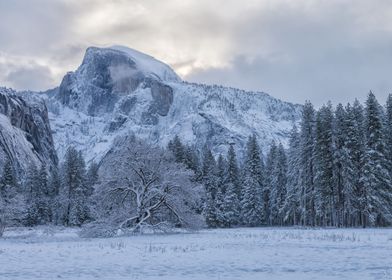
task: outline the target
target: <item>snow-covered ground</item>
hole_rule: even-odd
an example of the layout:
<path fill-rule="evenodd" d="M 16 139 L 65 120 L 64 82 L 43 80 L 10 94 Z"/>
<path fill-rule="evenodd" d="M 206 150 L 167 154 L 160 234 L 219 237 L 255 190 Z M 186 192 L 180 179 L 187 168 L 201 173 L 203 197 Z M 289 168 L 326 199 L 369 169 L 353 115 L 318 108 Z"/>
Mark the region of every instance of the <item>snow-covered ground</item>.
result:
<path fill-rule="evenodd" d="M 4 238 L 0 240 L 0 279 L 130 279 L 167 279 L 171 280 L 182 279 L 253 279 L 257 280 L 264 279 L 392 279 L 392 229 L 312 229 L 270 228 L 206 230 L 196 233 L 161 235 L 150 235 L 101 239 L 80 239 L 75 229 L 47 228 L 38 228 L 33 230 L 25 229 L 14 229 L 6 231 Z"/>

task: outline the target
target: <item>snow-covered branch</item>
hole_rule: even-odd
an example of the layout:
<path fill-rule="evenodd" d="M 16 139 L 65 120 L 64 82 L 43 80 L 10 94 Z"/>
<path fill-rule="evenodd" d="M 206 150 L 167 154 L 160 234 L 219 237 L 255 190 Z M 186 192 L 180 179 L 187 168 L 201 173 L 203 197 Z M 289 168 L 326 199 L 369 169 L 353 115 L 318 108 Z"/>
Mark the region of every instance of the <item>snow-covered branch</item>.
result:
<path fill-rule="evenodd" d="M 116 145 L 103 161 L 101 168 L 101 183 L 98 193 L 103 195 L 101 200 L 105 202 L 100 213 L 104 214 L 100 218 L 110 219 L 110 224 L 117 223 L 117 229 L 128 230 L 132 232 L 141 232 L 145 228 L 152 228 L 170 224 L 185 227 L 191 224 L 202 225 L 202 217 L 194 212 L 193 206 L 202 193 L 202 188 L 190 180 L 192 173 L 179 164 L 175 163 L 170 153 L 159 148 L 148 145 L 140 141 L 125 137 L 119 140 L 121 144 Z"/>

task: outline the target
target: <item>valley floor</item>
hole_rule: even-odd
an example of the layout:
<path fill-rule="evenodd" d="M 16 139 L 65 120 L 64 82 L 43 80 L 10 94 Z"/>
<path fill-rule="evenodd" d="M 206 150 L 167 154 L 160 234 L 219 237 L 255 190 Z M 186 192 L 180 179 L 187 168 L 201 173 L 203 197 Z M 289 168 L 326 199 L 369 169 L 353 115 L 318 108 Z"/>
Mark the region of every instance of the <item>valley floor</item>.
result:
<path fill-rule="evenodd" d="M 0 278 L 9 280 L 18 279 L 114 279 L 142 280 L 161 279 L 175 280 L 192 279 L 202 280 L 211 279 L 241 279 L 245 280 L 278 279 L 392 279 L 392 229 L 316 229 L 270 228 L 204 230 L 197 233 L 162 235 L 150 235 L 103 239 L 82 239 L 78 237 L 76 229 L 44 228 L 31 229 L 10 229 L 6 231 L 4 238 L 0 240 Z"/>

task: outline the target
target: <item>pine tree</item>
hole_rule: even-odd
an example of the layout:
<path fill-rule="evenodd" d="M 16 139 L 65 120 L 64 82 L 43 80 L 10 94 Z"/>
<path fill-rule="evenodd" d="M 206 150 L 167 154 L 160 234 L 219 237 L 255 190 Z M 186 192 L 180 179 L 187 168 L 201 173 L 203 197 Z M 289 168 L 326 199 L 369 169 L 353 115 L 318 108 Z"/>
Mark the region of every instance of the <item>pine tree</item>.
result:
<path fill-rule="evenodd" d="M 277 150 L 278 148 L 275 142 L 276 141 L 273 141 L 270 147 L 269 154 L 268 152 L 266 163 L 266 172 L 265 181 L 266 181 L 263 195 L 264 207 L 263 212 L 264 210 L 264 215 L 266 218 L 268 225 L 272 225 L 273 221 L 273 217 L 271 217 L 271 211 L 277 210 L 270 198 L 272 192 L 276 193 L 274 189 L 272 182 L 274 178 L 274 174 L 273 174 L 276 163 L 277 157 Z"/>
<path fill-rule="evenodd" d="M 361 183 L 360 179 L 363 175 L 361 173 L 364 155 L 364 141 L 363 118 L 363 109 L 357 99 L 352 107 L 349 103 L 346 107 L 346 134 L 345 149 L 347 154 L 348 160 L 344 165 L 344 172 L 343 177 L 345 180 L 344 197 L 345 195 L 345 212 L 346 226 L 357 226 L 361 225 L 362 209 L 361 203 L 363 191 L 363 186 Z"/>
<path fill-rule="evenodd" d="M 269 194 L 269 225 L 283 225 L 284 216 L 283 214 L 283 210 L 286 194 L 287 172 L 287 167 L 286 156 L 284 148 L 281 143 L 277 147 L 274 141 L 271 146 L 267 161 L 266 168 L 268 174 Z"/>
<path fill-rule="evenodd" d="M 173 152 L 176 162 L 180 163 L 184 163 L 185 159 L 185 148 L 180 139 L 178 136 L 179 135 L 176 135 L 173 140 L 169 142 L 168 146 L 169 150 L 170 150 Z"/>
<path fill-rule="evenodd" d="M 99 177 L 98 173 L 99 165 L 95 162 L 93 161 L 89 166 L 87 173 L 87 184 L 89 187 L 93 187 L 98 181 Z"/>
<path fill-rule="evenodd" d="M 301 187 L 300 209 L 301 211 L 301 225 L 314 225 L 315 223 L 314 181 L 314 160 L 315 118 L 315 112 L 313 106 L 310 102 L 306 102 L 303 108 L 300 137 L 301 153 L 300 183 Z"/>
<path fill-rule="evenodd" d="M 392 94 L 389 94 L 387 100 L 386 104 L 385 125 L 385 140 L 388 165 L 388 167 L 390 171 L 390 176 L 392 179 Z"/>
<path fill-rule="evenodd" d="M 216 209 L 216 203 L 217 181 L 215 173 L 216 167 L 216 163 L 210 149 L 205 145 L 203 153 L 202 176 L 202 182 L 205 188 L 206 196 L 204 211 L 204 215 L 206 219 L 206 222 L 209 227 L 217 227 L 218 225 Z"/>
<path fill-rule="evenodd" d="M 335 112 L 334 135 L 334 143 L 335 147 L 334 152 L 334 185 L 336 186 L 334 196 L 335 208 L 334 226 L 338 226 L 340 227 L 347 224 L 348 218 L 350 214 L 349 210 L 353 208 L 350 204 L 351 200 L 347 200 L 350 196 L 351 198 L 354 191 L 353 181 L 349 180 L 353 175 L 353 164 L 350 158 L 348 147 L 348 138 L 347 137 L 348 133 L 347 120 L 350 117 L 341 104 L 339 104 Z"/>
<path fill-rule="evenodd" d="M 62 214 L 60 210 L 61 210 L 61 199 L 60 195 L 61 185 L 61 180 L 59 172 L 57 167 L 53 167 L 50 173 L 48 181 L 49 187 L 50 192 L 49 195 L 51 201 L 52 221 L 56 224 L 61 224 L 61 218 Z"/>
<path fill-rule="evenodd" d="M 51 221 L 52 219 L 52 210 L 49 204 L 50 204 L 50 192 L 48 183 L 48 179 L 46 167 L 43 163 L 40 169 L 38 174 L 39 178 L 39 193 L 38 191 L 39 196 L 36 199 L 36 204 L 38 209 L 39 217 L 39 224 L 45 224 Z"/>
<path fill-rule="evenodd" d="M 34 164 L 29 168 L 28 177 L 26 181 L 26 186 L 29 190 L 28 195 L 28 207 L 27 224 L 31 226 L 34 225 L 42 225 L 51 222 L 53 217 L 51 204 L 52 202 L 51 192 L 46 169 L 46 167 L 43 163 L 38 171 Z"/>
<path fill-rule="evenodd" d="M 187 146 L 185 149 L 185 154 L 184 163 L 188 169 L 189 169 L 195 172 L 196 176 L 199 172 L 199 160 L 196 148 L 191 146 Z"/>
<path fill-rule="evenodd" d="M 2 219 L 3 226 L 8 225 L 16 225 L 20 224 L 25 218 L 25 206 L 23 197 L 21 194 L 17 180 L 16 174 L 11 160 L 7 159 L 3 168 L 2 176 L 0 180 L 0 215 Z"/>
<path fill-rule="evenodd" d="M 224 204 L 226 189 L 226 166 L 227 164 L 225 160 L 222 155 L 219 155 L 217 163 L 215 177 L 216 175 L 216 187 L 215 206 L 215 210 L 217 222 L 217 227 L 222 227 L 226 226 L 223 206 L 224 208 Z"/>
<path fill-rule="evenodd" d="M 28 198 L 28 200 L 31 200 L 35 195 L 35 191 L 36 193 L 39 183 L 39 172 L 36 165 L 35 164 L 31 164 L 28 168 L 27 170 L 26 177 L 24 184 L 24 190 Z"/>
<path fill-rule="evenodd" d="M 215 209 L 215 204 L 213 196 L 212 198 L 212 193 L 207 191 L 206 194 L 204 210 L 204 216 L 208 227 L 213 228 L 217 227 L 217 221 Z"/>
<path fill-rule="evenodd" d="M 232 144 L 229 148 L 227 156 L 227 183 L 229 183 L 233 184 L 235 189 L 235 192 L 237 195 L 239 199 L 241 195 L 241 184 L 240 173 L 238 165 L 237 158 L 233 145 Z"/>
<path fill-rule="evenodd" d="M 85 163 L 82 154 L 73 147 L 69 147 L 65 156 L 65 160 L 63 166 L 63 171 L 62 201 L 64 205 L 63 222 L 65 226 L 79 226 L 90 219 L 88 203 L 88 197 L 91 195 L 92 191 L 86 183 L 86 174 Z"/>
<path fill-rule="evenodd" d="M 4 166 L 2 176 L 0 183 L 0 194 L 3 198 L 5 202 L 6 203 L 17 194 L 17 189 L 18 187 L 15 173 L 11 160 L 7 160 Z"/>
<path fill-rule="evenodd" d="M 262 163 L 259 146 L 258 147 L 256 136 L 254 135 L 249 137 L 247 145 L 247 152 L 244 173 L 243 181 L 244 189 L 242 196 L 241 202 L 242 206 L 242 220 L 245 225 L 252 226 L 258 226 L 265 223 L 265 217 L 263 217 L 263 201 L 262 197 L 264 177 L 263 176 Z"/>
<path fill-rule="evenodd" d="M 372 225 L 383 225 L 392 223 L 392 210 L 391 183 L 386 156 L 385 139 L 383 133 L 383 125 L 381 108 L 372 92 L 370 92 L 367 99 L 366 104 L 365 124 L 366 140 L 365 152 L 362 181 L 364 185 L 364 190 L 365 218 L 363 222 L 363 226 Z"/>
<path fill-rule="evenodd" d="M 300 139 L 299 134 L 296 126 L 294 126 L 291 132 L 288 153 L 288 163 L 287 178 L 286 187 L 287 193 L 284 204 L 283 208 L 284 216 L 284 221 L 289 224 L 298 225 L 300 221 L 300 203 L 301 197 L 300 174 L 301 162 Z"/>
<path fill-rule="evenodd" d="M 316 217 L 316 224 L 324 226 L 327 225 L 331 226 L 334 220 L 335 202 L 335 185 L 333 180 L 334 170 L 334 154 L 333 131 L 332 124 L 333 126 L 333 116 L 331 104 L 324 106 L 317 112 L 316 121 L 316 134 L 314 151 L 315 149 L 314 168 L 315 199 Z"/>
<path fill-rule="evenodd" d="M 227 169 L 225 187 L 226 191 L 225 191 L 223 207 L 225 226 L 230 227 L 234 226 L 239 224 L 240 210 L 240 203 L 239 199 L 241 194 L 241 187 L 239 179 L 240 177 L 235 151 L 232 145 L 229 148 L 227 156 Z"/>
<path fill-rule="evenodd" d="M 72 217 L 71 215 L 71 220 L 73 220 L 72 224 L 77 225 L 81 225 L 90 219 L 90 211 L 88 205 L 88 200 L 90 196 L 91 196 L 93 192 L 93 188 L 87 183 L 87 177 L 86 164 L 83 156 L 81 151 L 78 151 L 77 163 L 78 177 L 78 182 L 77 187 L 75 190 L 75 196 L 74 211 Z"/>
<path fill-rule="evenodd" d="M 38 224 L 38 217 L 39 215 L 38 210 L 36 206 L 36 201 L 39 194 L 38 195 L 39 187 L 40 183 L 39 172 L 35 164 L 31 164 L 29 167 L 27 172 L 27 176 L 25 182 L 25 188 L 27 199 L 27 211 L 26 224 L 30 226 L 32 226 Z"/>
<path fill-rule="evenodd" d="M 239 201 L 238 196 L 236 192 L 236 188 L 234 184 L 230 182 L 226 184 L 226 192 L 224 196 L 224 200 L 222 210 L 223 208 L 224 226 L 229 227 L 231 227 L 239 224 L 240 223 L 239 219 L 240 215 L 239 206 Z"/>
<path fill-rule="evenodd" d="M 271 183 L 271 205 L 272 205 L 270 213 L 271 213 L 271 223 L 277 225 L 283 225 L 284 221 L 283 208 L 287 193 L 286 187 L 287 181 L 287 162 L 286 153 L 284 148 L 282 144 L 280 143 L 277 149 L 275 162 L 273 170 L 273 175 Z"/>

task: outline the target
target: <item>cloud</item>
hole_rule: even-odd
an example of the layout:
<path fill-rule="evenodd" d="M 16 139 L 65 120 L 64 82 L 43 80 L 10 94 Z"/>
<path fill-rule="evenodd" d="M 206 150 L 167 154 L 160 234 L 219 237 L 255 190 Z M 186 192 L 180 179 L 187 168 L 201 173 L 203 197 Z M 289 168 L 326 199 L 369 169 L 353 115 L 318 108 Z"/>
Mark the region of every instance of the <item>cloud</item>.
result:
<path fill-rule="evenodd" d="M 388 76 L 392 54 L 392 6 L 388 0 L 327 0 L 314 1 L 306 0 L 249 0 L 240 2 L 235 0 L 169 0 L 164 2 L 156 0 L 58 0 L 36 0 L 26 1 L 2 0 L 0 4 L 0 53 L 9 57 L 17 57 L 13 61 L 14 69 L 6 70 L 13 75 L 0 74 L 0 84 L 31 85 L 41 89 L 58 85 L 66 72 L 75 69 L 80 63 L 86 47 L 91 46 L 125 45 L 147 53 L 170 64 L 185 79 L 199 82 L 221 84 L 267 92 L 274 96 L 290 101 L 300 103 L 308 99 L 319 105 L 331 99 L 334 103 L 351 101 L 356 97 L 363 97 L 372 88 L 382 100 L 392 87 L 392 81 Z M 36 68 L 43 82 L 25 78 L 17 81 L 16 73 L 23 74 Z"/>
<path fill-rule="evenodd" d="M 28 67 L 23 67 L 12 69 L 10 73 L 7 75 L 7 79 L 10 83 L 12 87 L 21 90 L 35 90 L 48 89 L 52 86 L 53 82 L 51 71 L 48 67 L 37 65 L 31 65 Z"/>
<path fill-rule="evenodd" d="M 42 65 L 33 60 L 29 58 L 17 56 L 10 56 L 0 53 L 0 80 L 3 81 L 2 86 L 11 87 L 18 90 L 39 90 L 51 88 L 55 82 L 53 79 L 53 74 L 50 68 L 44 65 Z"/>
<path fill-rule="evenodd" d="M 232 33 L 232 51 L 227 59 L 229 65 L 222 67 L 196 67 L 184 78 L 200 82 L 218 83 L 255 90 L 263 90 L 275 96 L 289 101 L 302 103 L 308 99 L 319 105 L 331 99 L 334 103 L 352 101 L 356 96 L 363 100 L 370 89 L 374 90 L 383 101 L 392 88 L 392 83 L 388 76 L 392 54 L 391 25 L 392 7 L 385 1 L 376 1 L 377 4 L 361 1 L 277 1 L 268 6 L 260 5 L 248 13 L 246 19 L 239 22 L 233 22 L 229 27 Z"/>

